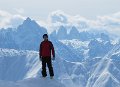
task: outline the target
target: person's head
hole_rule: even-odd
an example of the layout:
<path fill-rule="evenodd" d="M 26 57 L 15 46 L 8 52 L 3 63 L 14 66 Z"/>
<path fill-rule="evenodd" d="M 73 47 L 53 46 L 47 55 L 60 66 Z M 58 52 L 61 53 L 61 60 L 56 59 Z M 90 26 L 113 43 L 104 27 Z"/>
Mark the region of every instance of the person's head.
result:
<path fill-rule="evenodd" d="M 44 34 L 43 37 L 44 40 L 48 40 L 48 35 L 46 34 Z"/>

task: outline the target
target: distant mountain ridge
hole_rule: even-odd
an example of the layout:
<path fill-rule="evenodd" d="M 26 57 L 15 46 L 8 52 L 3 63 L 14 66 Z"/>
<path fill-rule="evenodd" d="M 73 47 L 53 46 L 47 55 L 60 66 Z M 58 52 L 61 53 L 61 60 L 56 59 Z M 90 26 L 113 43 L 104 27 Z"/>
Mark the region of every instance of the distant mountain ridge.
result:
<path fill-rule="evenodd" d="M 80 31 L 76 28 L 78 27 L 73 26 L 68 29 L 68 27 L 61 25 L 63 26 L 58 27 L 60 28 L 55 30 L 49 35 L 51 35 L 55 37 L 59 40 L 63 40 L 68 39 L 66 40 L 78 39 L 82 41 L 87 41 L 93 39 L 100 38 L 105 39 L 109 41 L 110 39 L 109 34 L 101 31 L 102 32 L 96 32 L 96 33 L 92 31 L 91 32 L 87 31 Z"/>

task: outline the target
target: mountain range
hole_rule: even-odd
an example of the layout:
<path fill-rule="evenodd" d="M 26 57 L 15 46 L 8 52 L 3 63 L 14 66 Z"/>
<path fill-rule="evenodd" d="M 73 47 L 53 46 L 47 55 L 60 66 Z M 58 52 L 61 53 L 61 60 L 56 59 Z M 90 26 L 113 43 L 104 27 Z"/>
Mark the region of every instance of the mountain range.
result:
<path fill-rule="evenodd" d="M 23 23 L 16 28 L 0 29 L 0 65 L 1 63 L 0 70 L 0 86 L 3 87 L 34 87 L 68 87 L 120 87 L 120 45 L 119 41 L 116 41 L 115 38 L 110 37 L 109 33 L 101 32 L 93 32 L 83 31 L 81 32 L 74 26 L 68 31 L 67 27 L 63 26 L 60 26 L 58 30 L 56 30 L 49 34 L 49 40 L 51 40 L 52 41 L 55 48 L 56 59 L 53 63 L 55 74 L 53 81 L 52 82 L 49 78 L 43 79 L 41 77 L 41 63 L 39 60 L 39 54 L 38 54 L 40 42 L 42 41 L 42 35 L 46 33 L 48 34 L 47 29 L 39 25 L 33 20 L 29 18 L 27 18 Z"/>

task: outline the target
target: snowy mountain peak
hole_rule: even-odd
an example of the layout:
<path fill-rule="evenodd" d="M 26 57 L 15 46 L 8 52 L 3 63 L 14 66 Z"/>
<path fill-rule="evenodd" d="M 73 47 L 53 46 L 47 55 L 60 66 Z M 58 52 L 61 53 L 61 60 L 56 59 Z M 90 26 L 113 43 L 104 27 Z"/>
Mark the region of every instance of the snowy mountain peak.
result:
<path fill-rule="evenodd" d="M 70 32 L 73 33 L 79 33 L 79 32 L 75 26 L 73 26 Z"/>
<path fill-rule="evenodd" d="M 79 32 L 75 26 L 73 26 L 69 34 L 69 38 L 72 39 L 79 39 L 80 37 L 79 36 Z"/>
<path fill-rule="evenodd" d="M 28 16 L 24 22 L 28 22 L 32 21 Z"/>
<path fill-rule="evenodd" d="M 67 34 L 67 30 L 64 26 L 60 26 L 59 31 L 58 29 L 58 33 L 62 33 L 66 32 Z"/>
<path fill-rule="evenodd" d="M 24 50 L 22 49 L 29 50 L 33 50 L 37 49 L 37 50 L 39 49 L 39 45 L 42 40 L 42 35 L 45 33 L 47 33 L 47 30 L 43 27 L 39 26 L 34 20 L 32 20 L 28 17 L 22 24 L 17 27 L 17 29 L 5 29 L 0 31 L 0 48 L 7 48 L 20 49 Z"/>
<path fill-rule="evenodd" d="M 27 17 L 26 20 L 31 20 L 30 17 Z"/>
<path fill-rule="evenodd" d="M 36 24 L 37 25 L 38 25 L 35 21 L 28 17 L 27 19 L 26 17 L 26 21 L 25 19 L 22 25 L 28 25 L 28 26 Z"/>

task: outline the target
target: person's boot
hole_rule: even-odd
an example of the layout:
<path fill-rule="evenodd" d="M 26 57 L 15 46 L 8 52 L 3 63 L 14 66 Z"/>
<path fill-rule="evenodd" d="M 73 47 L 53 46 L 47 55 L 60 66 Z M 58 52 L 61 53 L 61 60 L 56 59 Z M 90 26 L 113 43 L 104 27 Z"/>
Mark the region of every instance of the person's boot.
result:
<path fill-rule="evenodd" d="M 50 76 L 50 79 L 53 79 L 53 76 Z"/>
<path fill-rule="evenodd" d="M 46 78 L 46 76 L 42 76 L 42 78 Z"/>

